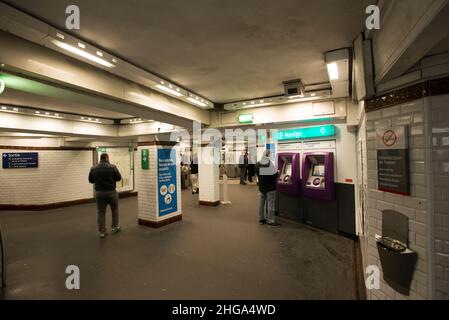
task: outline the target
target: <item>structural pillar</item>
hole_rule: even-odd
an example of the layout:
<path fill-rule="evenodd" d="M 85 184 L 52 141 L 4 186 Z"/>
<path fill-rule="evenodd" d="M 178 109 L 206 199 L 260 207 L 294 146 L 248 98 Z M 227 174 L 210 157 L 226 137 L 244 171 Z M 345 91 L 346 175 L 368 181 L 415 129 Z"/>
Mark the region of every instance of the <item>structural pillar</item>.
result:
<path fill-rule="evenodd" d="M 201 148 L 201 157 L 199 157 L 199 162 L 198 166 L 199 172 L 199 204 L 206 206 L 219 206 L 220 202 L 219 179 L 220 151 L 218 142 L 214 144 L 203 144 Z"/>
<path fill-rule="evenodd" d="M 135 170 L 138 189 L 138 224 L 156 228 L 178 221 L 182 219 L 181 185 L 180 158 L 177 144 L 173 142 L 153 141 L 149 142 L 139 142 L 137 154 L 138 161 Z"/>

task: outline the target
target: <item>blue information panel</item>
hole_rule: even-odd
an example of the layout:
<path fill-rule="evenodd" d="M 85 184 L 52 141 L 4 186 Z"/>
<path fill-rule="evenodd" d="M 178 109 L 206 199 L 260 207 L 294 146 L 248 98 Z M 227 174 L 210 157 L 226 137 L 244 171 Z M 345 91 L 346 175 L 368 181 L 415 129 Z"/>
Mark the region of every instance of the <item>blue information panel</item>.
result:
<path fill-rule="evenodd" d="M 158 149 L 158 194 L 159 212 L 159 216 L 164 216 L 178 211 L 177 204 L 177 187 L 176 164 L 176 153 L 174 149 Z"/>
<path fill-rule="evenodd" d="M 273 144 L 267 144 L 266 147 L 267 150 L 271 151 L 271 156 L 270 154 L 271 161 L 276 162 L 276 146 L 273 142 Z"/>
<path fill-rule="evenodd" d="M 2 153 L 2 169 L 10 169 L 31 168 L 38 168 L 38 153 Z"/>

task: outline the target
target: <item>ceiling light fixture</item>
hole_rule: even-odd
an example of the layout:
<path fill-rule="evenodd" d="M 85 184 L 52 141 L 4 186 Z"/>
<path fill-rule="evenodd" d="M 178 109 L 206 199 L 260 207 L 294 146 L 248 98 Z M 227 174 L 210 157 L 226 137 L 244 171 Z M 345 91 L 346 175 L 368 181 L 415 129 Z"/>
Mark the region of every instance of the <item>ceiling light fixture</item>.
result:
<path fill-rule="evenodd" d="M 183 94 L 177 91 L 165 86 L 161 85 L 157 85 L 156 87 L 161 90 L 167 93 L 169 93 L 173 95 L 178 96 L 178 97 L 183 96 Z"/>
<path fill-rule="evenodd" d="M 57 40 L 52 40 L 52 43 L 60 48 L 61 48 L 72 53 L 94 62 L 106 67 L 112 68 L 114 65 L 107 61 L 89 53 L 80 49 L 65 43 L 61 42 Z"/>
<path fill-rule="evenodd" d="M 203 107 L 207 107 L 207 104 L 204 103 L 196 99 L 194 99 L 190 97 L 188 97 L 187 100 L 199 106 Z"/>

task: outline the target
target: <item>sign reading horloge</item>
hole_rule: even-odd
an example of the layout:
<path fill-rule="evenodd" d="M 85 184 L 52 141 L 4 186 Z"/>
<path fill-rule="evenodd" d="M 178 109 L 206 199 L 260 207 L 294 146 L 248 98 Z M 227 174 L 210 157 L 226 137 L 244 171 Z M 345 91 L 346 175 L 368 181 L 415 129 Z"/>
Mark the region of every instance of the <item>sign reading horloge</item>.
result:
<path fill-rule="evenodd" d="M 405 195 L 410 195 L 409 155 L 408 142 L 408 131 L 406 126 L 401 126 L 399 127 L 393 127 L 377 130 L 377 151 L 378 173 L 378 189 L 381 191 Z"/>
<path fill-rule="evenodd" d="M 12 169 L 33 168 L 38 168 L 38 153 L 2 153 L 2 169 Z"/>

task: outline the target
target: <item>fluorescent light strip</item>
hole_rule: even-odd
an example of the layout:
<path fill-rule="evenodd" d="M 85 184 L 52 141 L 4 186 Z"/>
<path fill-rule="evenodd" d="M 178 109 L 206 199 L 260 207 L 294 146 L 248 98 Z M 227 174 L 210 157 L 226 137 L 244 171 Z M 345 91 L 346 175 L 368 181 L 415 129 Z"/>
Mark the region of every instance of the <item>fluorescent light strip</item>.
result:
<path fill-rule="evenodd" d="M 171 94 L 179 97 L 182 96 L 183 96 L 183 94 L 175 90 L 162 85 L 156 85 L 157 88 L 161 90 Z"/>
<path fill-rule="evenodd" d="M 335 62 L 333 63 L 331 63 L 327 64 L 328 71 L 330 80 L 333 81 L 333 80 L 337 80 L 339 79 L 339 75 L 337 63 Z"/>
<path fill-rule="evenodd" d="M 61 48 L 75 54 L 104 66 L 109 68 L 114 67 L 114 65 L 105 60 L 98 57 L 68 44 L 61 42 L 57 40 L 52 40 L 52 43 Z"/>
<path fill-rule="evenodd" d="M 191 97 L 188 97 L 187 100 L 199 106 L 203 107 L 207 107 L 207 104 L 204 103 Z"/>

